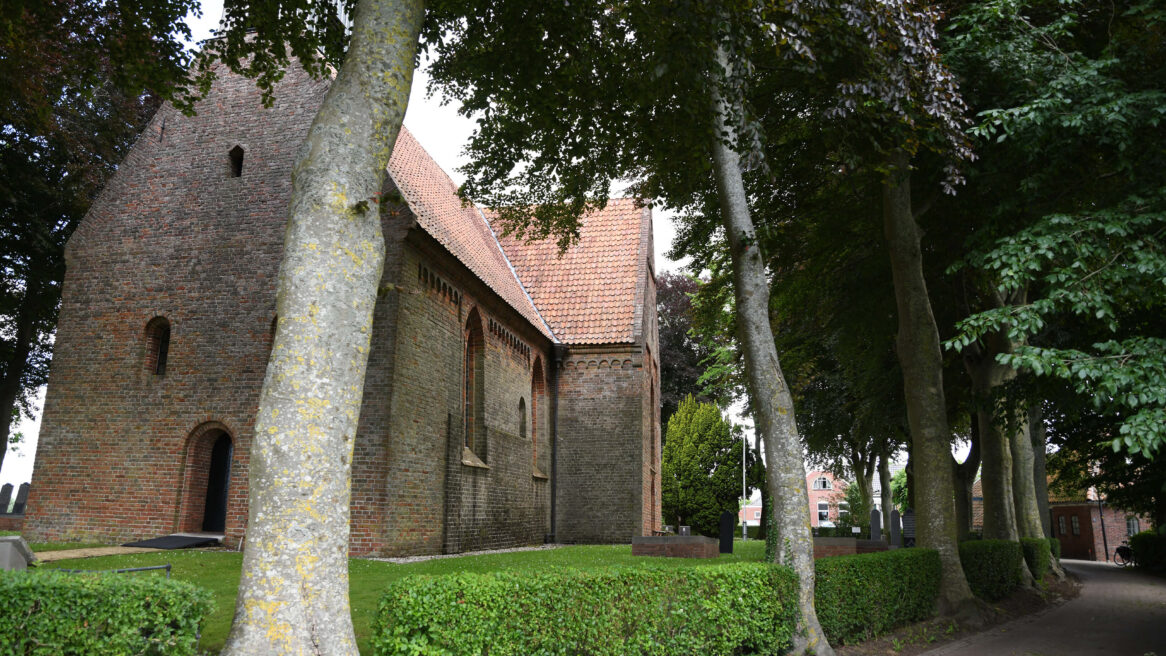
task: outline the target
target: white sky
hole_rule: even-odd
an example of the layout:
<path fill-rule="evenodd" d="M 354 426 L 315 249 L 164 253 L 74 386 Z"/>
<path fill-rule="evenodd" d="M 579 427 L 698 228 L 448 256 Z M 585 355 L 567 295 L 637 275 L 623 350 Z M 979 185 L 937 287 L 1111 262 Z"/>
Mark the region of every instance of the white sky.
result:
<path fill-rule="evenodd" d="M 457 115 L 457 105 L 441 105 L 437 97 L 427 98 L 425 92 L 428 76 L 423 69 L 416 72 L 405 123 L 421 144 L 444 170 L 459 184 L 465 179 L 456 169 L 468 161 L 461 151 L 468 142 L 474 127 L 473 120 Z M 39 409 L 35 420 L 22 420 L 15 430 L 24 434 L 24 441 L 18 445 L 10 445 L 0 473 L 0 484 L 9 483 L 16 485 L 30 480 L 39 427 Z M 653 223 L 657 272 L 678 270 L 680 264 L 667 259 L 664 254 L 670 246 L 675 233 L 672 221 L 655 213 Z M 189 20 L 195 42 L 208 38 L 211 30 L 217 26 L 222 14 L 222 0 L 208 0 L 203 2 L 203 18 Z M 43 407 L 44 388 L 39 392 L 38 409 Z"/>

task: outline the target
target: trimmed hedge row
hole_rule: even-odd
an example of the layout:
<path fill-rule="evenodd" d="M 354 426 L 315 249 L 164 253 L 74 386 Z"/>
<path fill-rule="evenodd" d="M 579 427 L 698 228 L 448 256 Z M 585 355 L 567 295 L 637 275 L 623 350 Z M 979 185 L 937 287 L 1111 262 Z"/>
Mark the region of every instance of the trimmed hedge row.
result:
<path fill-rule="evenodd" d="M 1059 563 L 1061 559 L 1061 544 L 1059 539 L 1054 537 L 1055 538 L 1048 538 L 1050 546 L 1052 557 Z"/>
<path fill-rule="evenodd" d="M 724 565 L 671 568 L 558 569 L 535 571 L 407 577 L 390 585 L 380 603 L 373 636 L 374 654 L 488 654 L 492 656 L 585 653 L 595 656 L 632 654 L 673 655 L 716 653 L 782 654 L 790 646 L 797 615 L 797 580 L 791 569 L 759 563 L 737 563 Z"/>
<path fill-rule="evenodd" d="M 911 548 L 868 554 L 823 558 L 816 561 L 816 584 L 815 599 L 818 618 L 829 641 L 833 644 L 853 643 L 874 637 L 900 625 L 932 617 L 939 589 L 941 568 L 938 552 L 928 549 Z"/>
<path fill-rule="evenodd" d="M 1025 563 L 1037 583 L 1043 582 L 1044 576 L 1050 572 L 1052 554 L 1050 540 L 1045 538 L 1021 538 L 1020 542 L 1022 549 Z"/>
<path fill-rule="evenodd" d="M 999 600 L 1009 595 L 1020 583 L 1020 569 L 1024 561 L 1024 554 L 1020 543 L 1006 540 L 971 540 L 959 544 L 959 554 L 963 570 L 973 593 L 980 598 L 990 601 Z"/>
<path fill-rule="evenodd" d="M 148 576 L 66 574 L 52 571 L 22 572 L 0 572 L 0 653 L 9 654 L 56 656 L 118 656 L 126 654 L 167 655 L 196 655 L 200 625 L 214 609 L 212 594 L 189 583 Z"/>
<path fill-rule="evenodd" d="M 1138 567 L 1156 571 L 1166 571 L 1166 535 L 1156 533 L 1152 531 L 1144 531 L 1131 537 L 1130 542 Z"/>

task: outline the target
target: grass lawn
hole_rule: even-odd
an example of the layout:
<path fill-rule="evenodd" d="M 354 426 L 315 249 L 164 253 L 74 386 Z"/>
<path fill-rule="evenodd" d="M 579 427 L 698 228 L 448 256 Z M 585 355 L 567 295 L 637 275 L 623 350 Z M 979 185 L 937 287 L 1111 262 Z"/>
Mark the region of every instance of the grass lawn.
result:
<path fill-rule="evenodd" d="M 350 597 L 357 640 L 362 653 L 370 653 L 371 626 L 382 591 L 388 583 L 409 575 L 438 575 L 459 572 L 486 572 L 554 567 L 587 568 L 605 566 L 632 566 L 681 567 L 704 566 L 763 559 L 764 541 L 752 540 L 747 542 L 736 541 L 734 554 L 706 560 L 632 557 L 630 546 L 575 546 L 553 549 L 437 559 L 407 564 L 396 564 L 360 559 L 350 559 Z M 242 557 L 240 553 L 221 551 L 170 551 L 58 561 L 44 564 L 41 568 L 110 569 L 171 564 L 173 578 L 192 582 L 209 590 L 214 594 L 217 608 L 204 627 L 201 643 L 202 648 L 216 654 L 224 644 L 233 614 Z"/>

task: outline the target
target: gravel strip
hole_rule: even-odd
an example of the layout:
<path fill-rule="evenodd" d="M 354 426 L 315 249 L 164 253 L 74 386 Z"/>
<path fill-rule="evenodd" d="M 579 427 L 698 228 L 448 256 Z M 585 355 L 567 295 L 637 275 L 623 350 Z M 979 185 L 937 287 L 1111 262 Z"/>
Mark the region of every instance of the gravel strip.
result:
<path fill-rule="evenodd" d="M 377 558 L 379 557 L 365 558 L 368 560 L 398 564 L 403 564 L 419 562 L 435 559 L 457 558 L 461 557 L 507 553 L 529 551 L 536 551 L 556 549 L 564 545 L 554 544 L 546 544 L 537 546 L 475 551 L 466 552 L 455 554 L 448 554 L 415 556 L 395 558 Z"/>

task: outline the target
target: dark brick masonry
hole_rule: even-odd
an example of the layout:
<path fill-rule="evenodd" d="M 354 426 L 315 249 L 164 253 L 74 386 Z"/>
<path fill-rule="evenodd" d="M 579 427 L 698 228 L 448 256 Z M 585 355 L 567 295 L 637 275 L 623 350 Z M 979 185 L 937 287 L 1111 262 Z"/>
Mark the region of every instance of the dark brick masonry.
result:
<path fill-rule="evenodd" d="M 63 298 L 25 529 L 28 539 L 115 542 L 203 528 L 212 446 L 225 434 L 232 440 L 225 534 L 230 545 L 245 534 L 251 432 L 275 322 L 275 292 L 290 190 L 291 165 L 327 85 L 294 68 L 279 84 L 274 107 L 264 110 L 250 80 L 224 74 L 191 118 L 165 107 L 155 116 L 69 243 Z M 355 554 L 412 555 L 541 543 L 548 532 L 570 542 L 623 542 L 659 527 L 658 370 L 650 218 L 644 210 L 640 238 L 634 338 L 628 343 L 559 345 L 421 227 L 410 204 L 383 212 L 387 251 L 383 295 L 377 304 L 364 402 L 353 458 L 351 551 Z M 475 395 L 467 410 L 463 373 L 468 329 L 475 325 L 484 339 Z M 164 371 L 158 365 L 161 317 L 169 328 Z M 467 411 L 476 427 L 473 452 L 464 450 Z"/>

